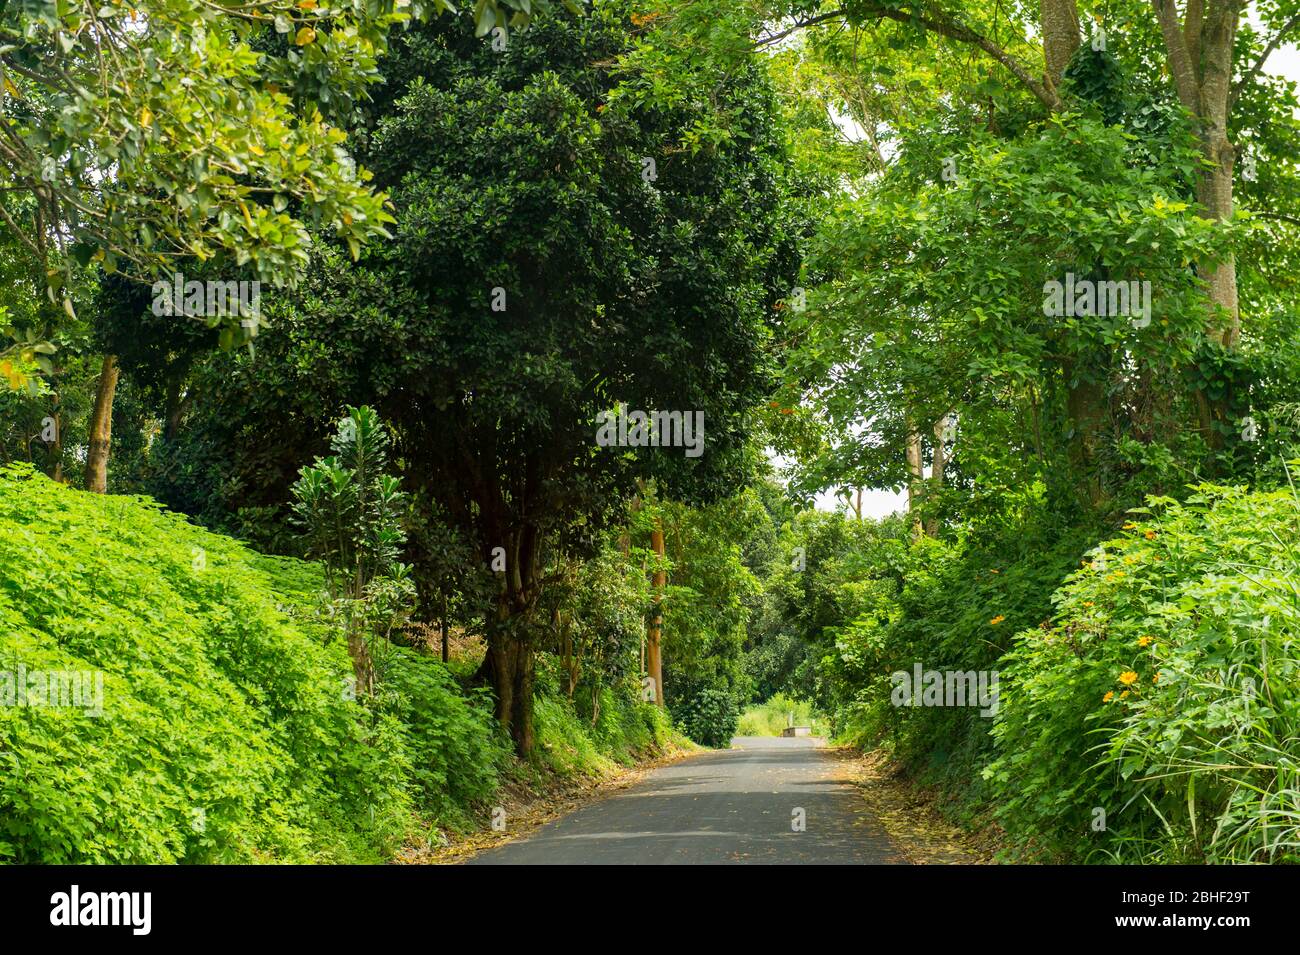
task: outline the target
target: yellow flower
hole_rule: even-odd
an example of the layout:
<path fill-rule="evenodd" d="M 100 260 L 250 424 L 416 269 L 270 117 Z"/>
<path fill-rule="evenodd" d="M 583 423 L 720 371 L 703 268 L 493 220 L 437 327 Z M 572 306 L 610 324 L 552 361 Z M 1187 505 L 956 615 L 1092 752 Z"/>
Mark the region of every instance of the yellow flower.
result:
<path fill-rule="evenodd" d="M 1113 700 L 1115 695 L 1113 691 L 1109 691 L 1103 695 L 1103 702 L 1108 703 Z"/>
<path fill-rule="evenodd" d="M 1154 540 L 1157 535 L 1156 531 L 1149 529 L 1144 532 L 1144 536 L 1149 540 Z"/>
<path fill-rule="evenodd" d="M 1130 690 L 1124 690 L 1120 695 L 1120 699 L 1127 698 L 1130 694 Z"/>
<path fill-rule="evenodd" d="M 16 391 L 26 387 L 28 379 L 26 375 L 23 371 L 8 360 L 0 361 L 0 378 L 4 378 L 7 382 L 10 389 Z"/>
<path fill-rule="evenodd" d="M 1153 683 L 1158 683 L 1159 678 L 1159 674 L 1157 671 L 1157 673 L 1153 675 Z"/>
<path fill-rule="evenodd" d="M 1126 671 L 1119 676 L 1119 682 L 1126 686 L 1131 686 L 1138 681 L 1138 674 L 1132 670 Z"/>
<path fill-rule="evenodd" d="M 998 625 L 1005 620 L 1004 615 L 997 615 L 989 621 L 989 625 L 994 626 Z"/>
<path fill-rule="evenodd" d="M 1127 530 L 1135 529 L 1137 526 L 1137 524 L 1131 521 L 1127 521 L 1122 527 Z"/>
<path fill-rule="evenodd" d="M 1150 635 L 1143 635 L 1138 639 L 1138 643 L 1140 647 L 1145 647 L 1152 643 L 1153 639 Z"/>

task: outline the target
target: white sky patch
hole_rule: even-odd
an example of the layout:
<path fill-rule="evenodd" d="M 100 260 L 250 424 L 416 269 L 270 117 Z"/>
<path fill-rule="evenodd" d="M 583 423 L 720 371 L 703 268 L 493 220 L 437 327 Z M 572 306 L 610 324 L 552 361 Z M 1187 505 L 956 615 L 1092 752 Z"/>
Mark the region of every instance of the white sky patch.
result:
<path fill-rule="evenodd" d="M 847 140 L 852 143 L 861 142 L 867 138 L 866 130 L 856 119 L 840 110 L 833 104 L 828 104 L 827 110 L 832 122 L 836 125 Z"/>
<path fill-rule="evenodd" d="M 1294 82 L 1300 82 L 1300 52 L 1294 42 L 1285 42 L 1271 53 L 1263 68 L 1263 72 L 1283 77 Z M 1246 18 L 1257 31 L 1262 28 L 1255 7 L 1252 3 L 1246 12 Z M 1267 31 L 1264 36 L 1272 36 Z"/>

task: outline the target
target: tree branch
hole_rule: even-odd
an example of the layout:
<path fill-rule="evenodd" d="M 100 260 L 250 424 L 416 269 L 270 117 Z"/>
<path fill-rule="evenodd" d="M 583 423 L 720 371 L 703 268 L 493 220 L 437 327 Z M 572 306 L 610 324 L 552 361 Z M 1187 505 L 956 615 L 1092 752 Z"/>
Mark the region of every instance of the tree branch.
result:
<path fill-rule="evenodd" d="M 1257 211 L 1252 214 L 1261 218 L 1274 219 L 1286 222 L 1295 225 L 1300 225 L 1300 217 L 1298 217 L 1282 213 L 1266 211 Z"/>
<path fill-rule="evenodd" d="M 777 34 L 765 36 L 754 43 L 755 49 L 775 43 L 802 29 L 824 22 L 835 19 L 845 17 L 846 11 L 841 9 L 829 13 L 823 14 L 804 20 L 795 22 L 793 26 Z"/>
<path fill-rule="evenodd" d="M 1265 47 L 1256 61 L 1250 69 L 1239 78 L 1232 88 L 1230 99 L 1230 104 L 1234 105 L 1246 86 L 1254 77 L 1260 73 L 1267 59 L 1281 44 L 1286 35 L 1300 23 L 1300 14 L 1296 14 L 1284 24 Z"/>
<path fill-rule="evenodd" d="M 995 42 L 956 20 L 944 12 L 931 8 L 923 12 L 872 6 L 867 8 L 863 19 L 890 19 L 900 23 L 920 25 L 931 32 L 978 47 L 1008 70 L 1051 112 L 1058 112 L 1063 104 L 1056 91 L 1036 79 L 1026 67 Z"/>
<path fill-rule="evenodd" d="M 1062 102 L 1054 89 L 1035 79 L 1029 69 L 1008 53 L 1000 45 L 938 9 L 928 8 L 923 12 L 919 10 L 900 10 L 872 4 L 850 16 L 847 10 L 841 9 L 797 22 L 788 29 L 755 41 L 754 48 L 772 44 L 801 29 L 837 18 L 843 18 L 852 24 L 872 20 L 890 19 L 903 24 L 918 25 L 933 33 L 977 47 L 1006 68 L 1050 111 L 1055 112 L 1061 110 Z"/>
<path fill-rule="evenodd" d="M 1201 112 L 1199 75 L 1191 58 L 1186 38 L 1179 22 L 1177 9 L 1174 0 L 1151 0 L 1165 43 L 1167 60 L 1175 82 L 1180 101 L 1184 107 L 1198 117 Z"/>

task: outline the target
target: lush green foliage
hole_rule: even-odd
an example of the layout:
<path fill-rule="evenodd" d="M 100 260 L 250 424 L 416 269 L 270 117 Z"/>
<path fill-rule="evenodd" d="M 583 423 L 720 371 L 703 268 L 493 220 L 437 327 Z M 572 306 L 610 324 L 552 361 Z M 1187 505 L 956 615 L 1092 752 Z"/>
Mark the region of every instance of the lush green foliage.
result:
<path fill-rule="evenodd" d="M 733 695 L 723 690 L 707 688 L 696 693 L 676 708 L 675 716 L 691 739 L 703 745 L 716 748 L 726 748 L 736 732 L 739 719 L 739 714 Z"/>
<path fill-rule="evenodd" d="M 460 13 L 442 0 L 0 2 L 0 468 L 0 546 L 0 669 L 103 673 L 104 713 L 47 705 L 0 707 L 0 859 L 55 861 L 381 860 L 435 826 L 474 826 L 505 778 L 604 774 L 680 740 L 725 747 L 735 731 L 776 733 L 790 712 L 860 746 L 880 746 L 961 813 L 1001 823 L 1010 857 L 1070 861 L 1297 861 L 1296 501 L 1284 463 L 1300 454 L 1300 332 L 1296 304 L 1300 131 L 1294 84 L 1251 65 L 1300 25 L 1297 1 L 1147 5 L 1136 0 L 1007 6 L 964 0 L 604 1 L 485 0 Z M 255 277 L 278 285 L 251 327 L 154 315 L 148 282 L 182 268 L 191 279 Z M 598 442 L 599 417 L 613 408 L 703 415 L 702 452 Z M 997 706 L 900 705 L 894 683 L 912 671 L 999 676 Z M 236 544 L 138 497 L 95 499 L 73 490 L 111 445 L 95 403 L 113 403 L 109 491 L 150 494 Z M 907 515 L 863 519 L 862 488 L 907 490 Z M 651 634 L 662 624 L 664 710 L 644 701 Z M 1075 281 L 1111 291 L 1076 310 Z M 835 514 L 807 506 L 832 491 L 847 505 Z"/>
<path fill-rule="evenodd" d="M 749 417 L 771 383 L 773 313 L 794 278 L 799 217 L 785 202 L 790 188 L 773 95 L 761 70 L 753 66 L 683 103 L 634 105 L 610 100 L 619 78 L 612 66 L 633 41 L 628 21 L 612 6 L 536 24 L 501 51 L 475 39 L 465 22 L 446 18 L 405 31 L 370 111 L 361 157 L 394 201 L 394 240 L 366 251 L 354 267 L 338 242 L 322 249 L 299 292 L 266 305 L 270 327 L 258 335 L 256 353 L 219 355 L 195 372 L 201 398 L 166 453 L 201 462 L 196 489 L 186 468 L 164 500 L 232 513 L 241 507 L 281 507 L 296 469 L 320 451 L 328 424 L 344 404 L 369 404 L 391 425 L 404 487 L 413 496 L 419 523 L 445 526 L 478 581 L 465 581 L 464 615 L 484 622 L 492 649 L 483 674 L 496 682 L 500 697 L 527 701 L 534 648 L 545 642 L 545 570 L 569 558 L 591 556 L 642 480 L 684 500 L 708 500 L 736 491 L 760 459 L 749 439 Z M 708 453 L 688 458 L 681 449 L 603 448 L 596 443 L 597 416 L 616 405 L 704 415 Z M 713 108 L 740 110 L 746 135 L 690 153 L 675 148 L 678 135 Z M 407 548 L 428 613 L 442 601 L 431 588 L 453 576 L 428 539 L 416 533 Z M 527 713 L 501 713 L 527 750 Z M 487 573 L 499 548 L 507 562 Z M 506 693 L 503 681 L 518 681 L 519 693 Z M 301 425 L 285 433 L 286 416 Z"/>
<path fill-rule="evenodd" d="M 249 263 L 262 279 L 281 281 L 299 272 L 307 261 L 308 222 L 320 223 L 353 245 L 380 234 L 392 217 L 344 149 L 345 132 L 328 124 L 321 109 L 344 119 L 377 73 L 375 64 L 389 29 L 407 16 L 393 0 L 303 5 L 292 1 L 211 5 L 169 0 L 91 5 L 40 0 L 0 6 L 0 95 L 6 103 L 6 147 L 0 154 L 3 220 L 12 227 L 26 219 L 22 237 L 44 269 L 51 254 L 48 228 L 58 225 L 73 242 L 50 269 L 51 296 L 61 294 L 75 267 L 99 261 L 109 273 L 122 268 L 149 280 L 170 272 L 177 254 L 204 260 L 220 255 L 235 269 Z M 254 47 L 273 25 L 275 40 Z"/>
<path fill-rule="evenodd" d="M 812 704 L 806 701 L 793 699 L 783 694 L 778 693 L 761 703 L 746 708 L 740 716 L 736 731 L 737 736 L 779 736 L 787 726 L 803 726 L 810 727 L 814 736 L 826 737 L 830 735 L 830 728 L 821 715 L 814 710 Z"/>
<path fill-rule="evenodd" d="M 1004 663 L 1004 707 L 996 722 L 997 757 L 988 769 L 1003 825 L 1019 844 L 1077 857 L 1174 862 L 1300 861 L 1300 783 L 1295 760 L 1300 738 L 1300 653 L 1299 555 L 1295 544 L 1300 505 L 1292 489 L 1258 493 L 1203 484 L 1184 502 L 1159 497 L 1133 515 L 1124 536 L 1100 544 L 1056 595 L 1053 625 L 1021 631 Z M 1093 831 L 1095 808 L 1105 810 L 1105 831 Z"/>
<path fill-rule="evenodd" d="M 542 765 L 559 774 L 596 777 L 609 772 L 621 765 L 630 765 L 640 758 L 657 754 L 681 743 L 681 738 L 661 709 L 652 704 L 631 700 L 608 689 L 602 695 L 596 719 L 584 718 L 572 700 L 545 694 L 538 697 L 535 711 L 539 741 L 538 758 Z"/>
<path fill-rule="evenodd" d="M 389 647 L 383 683 L 369 705 L 352 690 L 351 666 L 341 643 L 327 641 L 328 628 L 317 602 L 325 578 L 319 565 L 259 556 L 238 543 L 200 529 L 143 498 L 101 498 L 60 487 L 23 465 L 0 471 L 0 617 L 7 635 L 0 652 L 0 669 L 14 686 L 18 673 L 102 673 L 102 715 L 93 715 L 94 697 L 80 707 L 39 703 L 0 706 L 0 857 L 19 862 L 126 862 L 381 861 L 429 824 L 466 828 L 484 817 L 504 776 L 516 772 L 484 691 L 466 693 L 443 665 L 409 648 Z M 567 699 L 542 698 L 538 767 L 562 775 L 595 775 L 676 744 L 677 738 L 660 710 L 606 689 L 595 721 L 580 719 Z"/>
<path fill-rule="evenodd" d="M 408 785 L 421 812 L 441 824 L 460 829 L 471 828 L 491 805 L 502 778 L 510 772 L 509 749 L 491 717 L 491 703 L 483 689 L 467 693 L 443 666 L 404 648 L 391 648 L 386 655 L 383 678 L 375 710 L 396 720 L 409 761 Z"/>
<path fill-rule="evenodd" d="M 384 857 L 407 835 L 415 812 L 443 807 L 422 804 L 411 782 L 413 756 L 444 747 L 426 738 L 415 751 L 406 747 L 404 726 L 392 715 L 369 713 L 344 693 L 349 666 L 342 648 L 323 645 L 311 606 L 322 579 L 316 567 L 258 556 L 236 543 L 201 530 L 141 499 L 101 498 L 66 489 L 26 469 L 10 467 L 0 480 L 0 575 L 5 636 L 2 669 L 102 673 L 102 716 L 66 706 L 4 706 L 0 846 L 15 861 L 111 862 L 372 860 Z M 419 705 L 440 710 L 456 736 L 492 737 L 490 718 L 436 681 L 440 691 Z M 459 744 L 437 758 L 463 791 L 482 793 L 490 784 L 493 764 Z"/>

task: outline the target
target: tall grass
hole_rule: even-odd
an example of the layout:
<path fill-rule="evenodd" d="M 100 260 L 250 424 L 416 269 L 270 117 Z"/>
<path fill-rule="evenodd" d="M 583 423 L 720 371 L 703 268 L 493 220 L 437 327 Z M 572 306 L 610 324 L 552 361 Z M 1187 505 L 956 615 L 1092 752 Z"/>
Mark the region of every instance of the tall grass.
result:
<path fill-rule="evenodd" d="M 788 725 L 812 727 L 813 735 L 824 737 L 830 735 L 829 721 L 814 711 L 811 703 L 794 700 L 784 694 L 778 693 L 764 702 L 750 706 L 741 715 L 737 730 L 737 736 L 780 736 L 783 729 Z"/>

